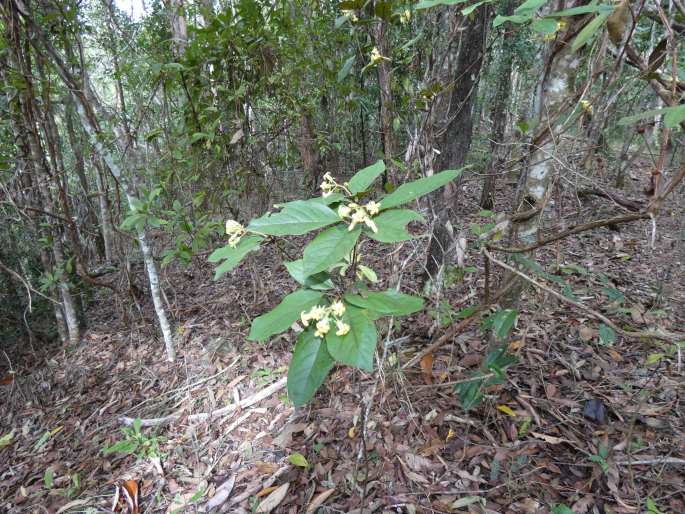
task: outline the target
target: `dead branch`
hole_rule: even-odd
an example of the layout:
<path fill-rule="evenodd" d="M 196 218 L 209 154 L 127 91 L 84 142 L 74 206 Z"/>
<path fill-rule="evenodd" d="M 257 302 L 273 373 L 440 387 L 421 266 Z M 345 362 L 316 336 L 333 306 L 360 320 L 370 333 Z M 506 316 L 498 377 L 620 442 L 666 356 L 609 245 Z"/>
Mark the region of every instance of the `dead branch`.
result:
<path fill-rule="evenodd" d="M 243 409 L 251 406 L 279 391 L 286 385 L 287 378 L 284 377 L 260 391 L 251 397 L 241 401 L 236 404 L 232 404 L 220 409 L 205 413 L 201 413 L 190 415 L 186 418 L 190 422 L 205 421 L 215 417 L 219 417 L 227 414 L 239 409 Z M 141 426 L 146 427 L 164 425 L 176 421 L 182 417 L 182 411 L 160 418 L 150 418 L 141 420 Z M 131 426 L 136 418 L 124 417 L 120 417 L 119 421 L 126 425 Z"/>

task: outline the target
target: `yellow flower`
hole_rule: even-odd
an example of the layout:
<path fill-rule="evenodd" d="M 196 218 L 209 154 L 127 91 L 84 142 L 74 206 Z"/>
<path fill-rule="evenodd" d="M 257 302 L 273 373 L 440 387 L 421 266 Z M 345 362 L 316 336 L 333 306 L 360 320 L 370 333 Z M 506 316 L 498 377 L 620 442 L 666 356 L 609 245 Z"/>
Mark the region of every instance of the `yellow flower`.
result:
<path fill-rule="evenodd" d="M 337 330 L 336 333 L 337 336 L 343 336 L 347 334 L 350 330 L 350 326 L 342 321 L 343 320 L 337 320 L 336 323 Z"/>
<path fill-rule="evenodd" d="M 351 213 L 351 209 L 349 206 L 345 205 L 340 205 L 338 209 L 338 215 L 342 218 L 348 217 Z"/>
<path fill-rule="evenodd" d="M 355 211 L 351 218 L 351 222 L 348 229 L 350 232 L 354 229 L 356 225 L 360 223 L 364 223 L 368 216 L 363 208 L 359 208 L 359 209 Z"/>
<path fill-rule="evenodd" d="M 382 60 L 391 60 L 386 57 L 382 56 L 377 48 L 378 47 L 374 47 L 371 52 L 371 54 L 370 63 L 373 65 L 377 64 Z"/>
<path fill-rule="evenodd" d="M 240 233 L 244 230 L 241 224 L 238 222 L 234 220 L 227 220 L 226 223 L 225 230 L 227 235 L 235 234 L 236 233 Z"/>
<path fill-rule="evenodd" d="M 372 219 L 367 216 L 364 220 L 364 223 L 375 233 L 379 232 L 378 231 L 378 229 L 375 223 Z"/>
<path fill-rule="evenodd" d="M 345 310 L 345 306 L 343 302 L 339 300 L 337 300 L 331 304 L 330 309 L 334 316 L 339 318 L 340 317 L 344 314 Z"/>
<path fill-rule="evenodd" d="M 365 206 L 366 211 L 372 216 L 378 214 L 378 213 L 380 209 L 380 204 L 374 201 L 369 201 Z"/>
<path fill-rule="evenodd" d="M 358 17 L 356 15 L 353 10 L 349 10 L 343 9 L 341 11 L 343 15 L 348 17 L 352 22 L 356 22 L 358 21 Z"/>
<path fill-rule="evenodd" d="M 330 329 L 330 325 L 328 317 L 323 319 L 317 322 L 316 327 L 315 336 L 318 337 L 323 337 L 328 333 Z"/>
<path fill-rule="evenodd" d="M 228 244 L 231 248 L 235 248 L 241 240 L 242 234 L 238 233 L 234 233 L 229 239 Z"/>
<path fill-rule="evenodd" d="M 311 317 L 309 312 L 302 311 L 300 315 L 301 321 L 303 325 L 303 326 L 307 327 L 309 324 L 310 319 L 311 321 Z"/>
<path fill-rule="evenodd" d="M 410 20 L 411 16 L 411 13 L 408 9 L 403 12 L 405 13 L 400 14 L 400 21 L 402 24 L 406 24 Z"/>
<path fill-rule="evenodd" d="M 585 100 L 580 100 L 580 104 L 583 110 L 590 114 L 594 113 L 593 112 L 593 107 L 589 101 Z"/>
<path fill-rule="evenodd" d="M 316 320 L 320 320 L 325 316 L 326 312 L 326 308 L 323 306 L 314 306 L 310 311 L 310 318 Z"/>

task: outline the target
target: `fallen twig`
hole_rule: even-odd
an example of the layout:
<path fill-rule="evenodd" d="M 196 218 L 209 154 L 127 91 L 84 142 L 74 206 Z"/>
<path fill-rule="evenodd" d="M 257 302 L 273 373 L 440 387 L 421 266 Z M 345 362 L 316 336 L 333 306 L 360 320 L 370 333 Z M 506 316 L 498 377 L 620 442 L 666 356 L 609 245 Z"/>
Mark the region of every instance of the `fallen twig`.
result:
<path fill-rule="evenodd" d="M 260 391 L 251 397 L 241 401 L 236 404 L 232 404 L 220 409 L 205 413 L 200 413 L 187 416 L 189 422 L 205 421 L 214 417 L 219 417 L 234 411 L 239 408 L 241 409 L 249 407 L 279 391 L 286 385 L 287 378 L 285 377 Z M 163 425 L 177 420 L 182 417 L 182 411 L 160 418 L 150 418 L 141 420 L 141 426 L 146 427 Z M 126 425 L 131 426 L 136 418 L 126 417 L 120 417 L 119 421 Z"/>
<path fill-rule="evenodd" d="M 627 331 L 620 328 L 612 321 L 604 315 L 585 305 L 570 299 L 551 288 L 539 282 L 511 266 L 493 257 L 488 251 L 485 246 L 481 249 L 486 257 L 494 263 L 529 282 L 538 288 L 544 290 L 563 302 L 575 307 L 596 319 L 598 319 L 611 328 L 617 333 L 629 338 L 651 338 L 663 340 L 671 342 L 682 340 L 685 336 L 678 334 L 668 334 L 660 332 L 650 331 Z"/>

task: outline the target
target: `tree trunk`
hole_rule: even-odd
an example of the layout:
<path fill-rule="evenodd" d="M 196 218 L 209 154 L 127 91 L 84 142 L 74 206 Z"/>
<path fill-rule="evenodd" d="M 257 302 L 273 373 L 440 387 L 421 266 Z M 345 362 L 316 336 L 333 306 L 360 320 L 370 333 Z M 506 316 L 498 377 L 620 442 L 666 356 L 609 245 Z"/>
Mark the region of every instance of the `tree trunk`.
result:
<path fill-rule="evenodd" d="M 377 72 L 380 97 L 379 121 L 382 140 L 384 157 L 387 168 L 386 174 L 384 176 L 384 182 L 390 181 L 395 183 L 396 179 L 394 171 L 394 166 L 392 162 L 395 154 L 395 145 L 393 129 L 393 114 L 394 110 L 393 106 L 392 85 L 392 71 L 390 58 L 391 50 L 385 32 L 385 22 L 381 20 L 374 25 L 373 34 L 376 46 L 380 54 L 384 57 L 377 65 Z"/>
<path fill-rule="evenodd" d="M 321 165 L 320 156 L 316 144 L 316 139 L 314 132 L 312 117 L 310 113 L 305 110 L 300 114 L 300 135 L 298 143 L 298 147 L 301 157 L 303 166 L 305 189 L 316 192 L 321 178 Z"/>
<path fill-rule="evenodd" d="M 184 10 L 183 0 L 165 0 L 165 5 L 167 9 L 170 23 L 172 38 L 172 51 L 176 57 L 181 57 L 185 52 L 188 40 L 187 27 Z"/>
<path fill-rule="evenodd" d="M 97 114 L 102 111 L 98 101 L 90 89 L 87 71 L 81 60 L 81 82 L 72 74 L 64 59 L 52 45 L 40 27 L 37 26 L 28 13 L 20 13 L 25 21 L 32 27 L 34 36 L 30 41 L 37 51 L 46 51 L 60 77 L 72 94 L 84 131 L 88 135 L 95 150 L 103 159 L 112 173 L 121 185 L 130 208 L 135 211 L 136 190 L 135 185 L 135 175 L 131 169 L 128 173 L 123 171 L 114 155 L 102 142 L 105 138 Z M 176 360 L 171 328 L 162 301 L 158 275 L 152 251 L 147 242 L 145 229 L 141 229 L 137 234 L 147 272 L 154 306 L 165 343 L 168 361 Z M 125 158 L 127 149 L 125 136 L 121 126 L 114 125 L 116 146 L 123 166 L 126 164 Z"/>
<path fill-rule="evenodd" d="M 489 9 L 485 6 L 476 10 L 474 16 L 465 21 L 466 25 L 462 33 L 462 40 L 453 78 L 453 85 L 448 112 L 448 123 L 440 146 L 441 152 L 435 166 L 438 170 L 459 168 L 464 165 L 472 140 L 473 107 L 475 102 L 482 63 L 489 16 Z M 438 286 L 447 259 L 447 255 L 452 244 L 452 230 L 450 220 L 451 205 L 456 199 L 456 187 L 445 187 L 443 192 L 433 196 L 433 206 L 435 219 L 425 267 L 424 283 L 430 288 Z"/>
<path fill-rule="evenodd" d="M 502 41 L 501 53 L 495 74 L 497 78 L 496 92 L 493 101 L 491 112 L 493 124 L 491 139 L 491 157 L 481 194 L 480 205 L 483 209 L 493 209 L 496 187 L 496 178 L 505 172 L 505 163 L 508 153 L 504 144 L 509 100 L 512 88 L 512 76 L 513 60 L 516 52 L 512 40 L 513 34 L 510 28 L 503 30 L 501 35 Z M 501 13 L 506 16 L 513 14 L 515 4 L 514 0 L 505 0 Z"/>

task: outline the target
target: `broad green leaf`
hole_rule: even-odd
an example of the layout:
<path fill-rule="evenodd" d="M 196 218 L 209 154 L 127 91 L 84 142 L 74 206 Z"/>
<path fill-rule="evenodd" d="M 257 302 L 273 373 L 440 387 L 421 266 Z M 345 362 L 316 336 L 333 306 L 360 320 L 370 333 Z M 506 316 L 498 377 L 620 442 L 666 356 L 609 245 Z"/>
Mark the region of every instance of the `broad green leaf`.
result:
<path fill-rule="evenodd" d="M 515 9 L 514 14 L 519 15 L 527 15 L 532 14 L 545 4 L 546 4 L 548 0 L 526 0 L 525 2 Z"/>
<path fill-rule="evenodd" d="M 572 43 L 572 50 L 576 51 L 586 44 L 589 39 L 603 26 L 610 14 L 611 13 L 602 13 L 597 16 L 584 27 Z"/>
<path fill-rule="evenodd" d="M 376 178 L 385 171 L 386 167 L 384 161 L 380 160 L 375 163 L 357 172 L 349 181 L 349 189 L 351 193 L 356 194 L 367 190 Z"/>
<path fill-rule="evenodd" d="M 414 6 L 414 10 L 421 10 L 443 5 L 447 6 L 452 5 L 456 5 L 460 4 L 465 3 L 470 0 L 423 0 L 419 2 Z"/>
<path fill-rule="evenodd" d="M 356 367 L 369 372 L 373 371 L 373 362 L 377 339 L 376 325 L 369 319 L 364 310 L 348 305 L 342 320 L 350 325 L 350 330 L 345 336 L 337 336 L 333 326 L 326 337 L 328 353 L 337 361 L 347 365 Z"/>
<path fill-rule="evenodd" d="M 296 452 L 288 456 L 288 461 L 296 467 L 307 468 L 310 466 L 306 458 L 300 453 Z"/>
<path fill-rule="evenodd" d="M 574 514 L 572 510 L 567 506 L 564 504 L 557 504 L 552 510 L 552 514 Z"/>
<path fill-rule="evenodd" d="M 310 276 L 307 276 L 304 270 L 304 264 L 302 259 L 284 263 L 291 276 L 299 283 L 310 289 L 319 290 L 327 290 L 332 289 L 335 285 L 330 278 L 330 274 L 324 271 Z"/>
<path fill-rule="evenodd" d="M 548 17 L 565 17 L 578 15 L 582 14 L 597 13 L 609 13 L 613 12 L 614 8 L 612 5 L 604 4 L 598 5 L 588 5 L 582 6 L 566 9 L 549 14 Z"/>
<path fill-rule="evenodd" d="M 7 433 L 0 437 L 0 450 L 1 450 L 5 447 L 10 445 L 12 442 L 14 435 L 14 431 L 10 431 L 12 432 Z"/>
<path fill-rule="evenodd" d="M 599 341 L 601 345 L 608 346 L 612 346 L 616 339 L 615 331 L 610 327 L 602 323 L 599 328 Z"/>
<path fill-rule="evenodd" d="M 288 371 L 287 383 L 288 395 L 295 406 L 300 406 L 308 402 L 312 398 L 323 382 L 334 364 L 333 358 L 329 354 L 326 348 L 326 342 L 320 338 L 314 336 L 314 331 L 310 328 L 300 334 L 295 347 Z"/>
<path fill-rule="evenodd" d="M 303 270 L 306 275 L 312 275 L 325 270 L 342 259 L 352 251 L 361 233 L 361 229 L 358 225 L 354 230 L 349 231 L 347 226 L 341 224 L 330 228 L 320 233 L 308 244 L 303 253 Z"/>
<path fill-rule="evenodd" d="M 319 302 L 324 293 L 305 289 L 300 289 L 284 297 L 280 304 L 269 312 L 254 319 L 247 340 L 262 341 L 275 334 L 285 331 L 299 318 L 302 311 L 308 310 Z"/>
<path fill-rule="evenodd" d="M 353 55 L 347 59 L 339 71 L 337 75 L 337 82 L 342 82 L 349 74 L 355 62 L 356 57 L 357 56 Z"/>
<path fill-rule="evenodd" d="M 499 341 L 503 341 L 508 337 L 511 330 L 512 329 L 518 313 L 512 309 L 506 309 L 497 312 L 493 316 L 493 326 L 492 324 L 493 333 Z"/>
<path fill-rule="evenodd" d="M 209 262 L 217 262 L 224 260 L 217 268 L 215 272 L 214 280 L 216 280 L 229 271 L 236 267 L 244 258 L 249 252 L 258 248 L 260 243 L 264 238 L 260 236 L 252 235 L 242 236 L 242 238 L 235 248 L 228 246 L 223 247 L 216 250 L 208 257 Z"/>
<path fill-rule="evenodd" d="M 650 110 L 634 115 L 622 118 L 618 121 L 618 125 L 629 125 L 646 118 L 652 118 L 660 115 L 664 115 L 664 123 L 669 128 L 674 128 L 679 124 L 685 120 L 685 105 L 679 105 L 677 106 Z"/>
<path fill-rule="evenodd" d="M 531 24 L 531 28 L 536 32 L 546 35 L 556 33 L 557 29 L 557 22 L 555 19 L 545 18 L 540 19 L 536 20 Z"/>
<path fill-rule="evenodd" d="M 493 23 L 493 27 L 497 27 L 508 21 L 517 24 L 521 24 L 529 21 L 532 16 L 517 15 L 505 16 L 501 15 L 497 15 Z"/>
<path fill-rule="evenodd" d="M 377 241 L 387 243 L 394 243 L 413 239 L 413 236 L 407 231 L 406 226 L 410 221 L 418 221 L 425 222 L 425 220 L 421 215 L 414 211 L 409 209 L 393 209 L 382 212 L 373 218 L 379 232 L 366 231 L 367 235 L 371 238 Z"/>
<path fill-rule="evenodd" d="M 664 116 L 664 124 L 667 128 L 671 129 L 675 128 L 682 123 L 685 122 L 685 104 L 669 108 L 668 109 Z"/>
<path fill-rule="evenodd" d="M 340 221 L 337 213 L 322 203 L 306 201 L 295 201 L 285 205 L 282 211 L 271 214 L 267 214 L 259 218 L 252 220 L 247 229 L 258 233 L 277 236 L 292 235 L 302 235 L 314 230 L 319 229 Z"/>
<path fill-rule="evenodd" d="M 481 0 L 465 8 L 461 11 L 462 16 L 467 16 L 469 15 L 476 9 L 482 5 L 488 3 L 490 3 L 494 0 Z"/>
<path fill-rule="evenodd" d="M 424 302 L 422 298 L 398 292 L 392 289 L 382 292 L 369 292 L 366 297 L 349 294 L 345 295 L 345 301 L 358 307 L 377 313 L 384 315 L 406 315 L 421 310 Z"/>
<path fill-rule="evenodd" d="M 458 394 L 461 406 L 464 411 L 469 411 L 480 403 L 484 396 L 482 390 L 485 383 L 485 379 L 478 376 L 482 374 L 479 372 L 472 380 L 456 385 L 454 390 Z"/>
<path fill-rule="evenodd" d="M 393 192 L 382 199 L 380 203 L 382 210 L 397 206 L 411 201 L 427 194 L 445 185 L 459 176 L 465 168 L 455 170 L 446 170 L 431 176 L 419 179 L 415 181 L 403 184 Z"/>
<path fill-rule="evenodd" d="M 50 489 L 53 487 L 54 481 L 54 469 L 50 468 L 47 468 L 44 473 L 43 481 L 46 488 Z"/>

